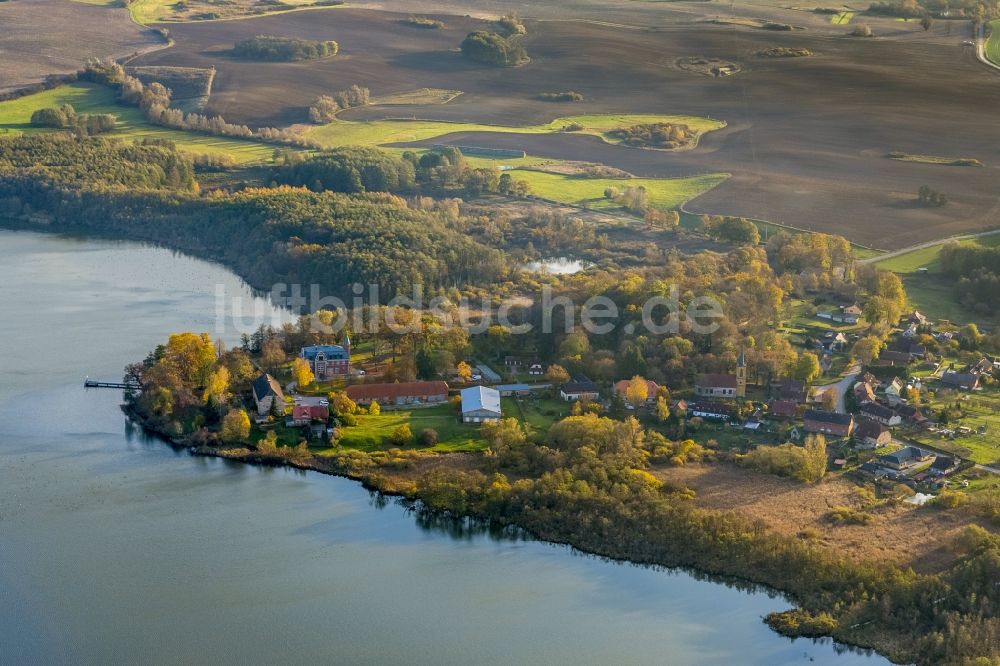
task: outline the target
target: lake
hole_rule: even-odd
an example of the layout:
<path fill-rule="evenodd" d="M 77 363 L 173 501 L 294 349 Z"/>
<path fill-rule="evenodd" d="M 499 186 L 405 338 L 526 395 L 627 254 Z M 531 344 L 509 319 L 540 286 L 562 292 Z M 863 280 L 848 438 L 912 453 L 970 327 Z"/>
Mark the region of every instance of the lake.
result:
<path fill-rule="evenodd" d="M 255 298 L 236 276 L 219 266 L 143 245 L 0 231 L 0 558 L 0 663 L 247 663 L 306 662 L 449 664 L 801 664 L 886 664 L 885 660 L 823 642 L 791 641 L 770 631 L 760 620 L 768 612 L 789 607 L 779 596 L 748 592 L 683 573 L 610 562 L 536 541 L 437 527 L 392 502 L 381 502 L 354 482 L 313 473 L 250 466 L 187 454 L 130 428 L 119 408 L 120 392 L 83 389 L 83 378 L 119 379 L 124 364 L 141 358 L 172 331 L 214 331 L 216 284 L 248 300 Z"/>

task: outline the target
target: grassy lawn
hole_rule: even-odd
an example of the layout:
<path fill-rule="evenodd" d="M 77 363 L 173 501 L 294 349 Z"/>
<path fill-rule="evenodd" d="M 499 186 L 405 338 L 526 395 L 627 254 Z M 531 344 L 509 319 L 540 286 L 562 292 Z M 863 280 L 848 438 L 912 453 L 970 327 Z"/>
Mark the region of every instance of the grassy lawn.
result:
<path fill-rule="evenodd" d="M 948 319 L 957 323 L 964 323 L 977 320 L 955 299 L 954 281 L 942 273 L 939 260 L 939 253 L 944 244 L 942 243 L 876 262 L 875 266 L 881 269 L 896 272 L 902 279 L 910 300 L 915 308 L 933 318 Z M 993 247 L 1000 245 L 1000 233 L 992 235 L 959 241 L 964 246 Z M 921 268 L 928 268 L 926 273 L 917 272 Z"/>
<path fill-rule="evenodd" d="M 364 415 L 358 416 L 358 425 L 342 428 L 340 446 L 370 452 L 394 448 L 385 441 L 399 425 L 408 424 L 415 437 L 419 437 L 420 432 L 426 428 L 432 428 L 439 433 L 439 443 L 428 450 L 435 451 L 473 451 L 485 449 L 486 444 L 479 436 L 479 426 L 460 422 L 457 413 L 449 404 L 439 406 L 406 410 L 387 410 L 376 416 Z M 418 448 L 414 445 L 406 448 Z"/>
<path fill-rule="evenodd" d="M 1000 64 L 1000 19 L 996 19 L 990 22 L 990 27 L 991 33 L 985 45 L 984 53 L 987 59 L 996 64 Z"/>
<path fill-rule="evenodd" d="M 325 147 L 352 145 L 376 146 L 400 142 L 422 141 L 456 132 L 471 132 L 475 131 L 523 134 L 545 134 L 561 132 L 568 126 L 576 124 L 583 127 L 572 133 L 598 136 L 610 143 L 618 142 L 605 134 L 609 131 L 631 125 L 649 123 L 682 123 L 702 133 L 726 127 L 724 122 L 692 116 L 646 115 L 583 115 L 557 118 L 546 124 L 523 126 L 508 126 L 455 122 L 416 120 L 390 120 L 358 121 L 336 120 L 328 124 L 310 129 L 307 135 Z"/>
<path fill-rule="evenodd" d="M 48 132 L 53 130 L 31 127 L 30 122 L 31 113 L 37 109 L 70 104 L 80 113 L 113 113 L 119 120 L 118 128 L 104 136 L 130 140 L 148 138 L 164 139 L 176 143 L 179 149 L 195 154 L 229 154 L 236 162 L 244 164 L 269 161 L 276 147 L 250 140 L 205 135 L 159 127 L 149 124 L 143 117 L 138 108 L 116 105 L 113 90 L 104 86 L 86 83 L 74 83 L 16 99 L 0 102 L 0 134 Z"/>
<path fill-rule="evenodd" d="M 527 181 L 531 186 L 533 194 L 551 200 L 583 206 L 597 210 L 619 210 L 619 205 L 604 197 L 604 191 L 608 186 L 623 189 L 628 186 L 646 188 L 652 205 L 661 209 L 673 209 L 713 188 L 728 178 L 728 174 L 716 174 L 670 179 L 647 178 L 615 179 L 584 178 L 519 169 L 514 169 L 512 175 L 515 179 Z"/>
<path fill-rule="evenodd" d="M 179 3 L 175 0 L 134 0 L 129 6 L 130 15 L 135 23 L 144 24 L 160 22 L 179 21 L 175 16 Z M 337 6 L 313 6 L 316 0 L 282 0 L 264 15 L 277 14 L 308 9 L 329 9 Z M 243 13 L 240 7 L 227 7 L 227 5 L 237 5 L 233 2 L 209 2 L 202 3 L 206 11 L 217 10 L 228 10 L 230 14 L 214 20 L 234 20 L 244 18 L 253 18 L 261 15 L 249 12 Z M 96 4 L 116 4 L 118 0 L 76 0 Z M 254 3 L 245 1 L 240 3 L 247 8 L 253 7 Z M 282 4 L 287 8 L 279 8 Z M 200 23 L 205 19 L 199 19 Z"/>
<path fill-rule="evenodd" d="M 542 440 L 553 423 L 569 415 L 572 404 L 555 398 L 531 396 L 517 400 L 511 397 L 502 398 L 502 409 L 505 416 L 513 417 L 530 427 L 532 434 L 536 440 Z"/>
<path fill-rule="evenodd" d="M 954 404 L 956 400 L 960 401 L 967 415 L 955 422 L 949 423 L 946 427 L 955 430 L 959 425 L 971 428 L 973 433 L 965 435 L 957 435 L 954 439 L 944 437 L 938 434 L 922 432 L 912 434 L 913 439 L 947 450 L 951 450 L 980 464 L 997 464 L 1000 460 L 1000 391 L 988 389 L 983 391 L 952 393 L 945 398 L 936 395 L 927 399 L 923 408 L 927 411 L 936 413 L 946 404 Z M 987 431 L 982 434 L 977 432 L 983 425 Z"/>

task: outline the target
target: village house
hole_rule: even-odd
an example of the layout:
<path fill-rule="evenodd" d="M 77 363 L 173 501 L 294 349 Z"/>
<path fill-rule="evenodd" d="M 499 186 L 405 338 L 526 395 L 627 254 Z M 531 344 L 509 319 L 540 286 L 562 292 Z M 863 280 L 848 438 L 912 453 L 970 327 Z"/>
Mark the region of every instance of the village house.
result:
<path fill-rule="evenodd" d="M 888 427 L 881 423 L 868 419 L 861 419 L 858 424 L 854 434 L 855 442 L 858 448 L 867 449 L 871 449 L 888 444 L 892 441 L 891 432 Z"/>
<path fill-rule="evenodd" d="M 569 402 L 576 401 L 590 401 L 597 400 L 600 394 L 600 390 L 597 384 L 584 377 L 579 378 L 575 378 L 571 381 L 564 384 L 560 389 L 560 398 L 565 401 Z"/>
<path fill-rule="evenodd" d="M 842 315 L 842 319 L 845 324 L 853 325 L 858 323 L 863 313 L 862 308 L 856 303 L 841 308 Z"/>
<path fill-rule="evenodd" d="M 329 417 L 329 400 L 321 397 L 295 396 L 293 400 L 293 406 L 291 418 L 291 424 L 297 426 L 307 425 L 315 421 L 326 422 Z"/>
<path fill-rule="evenodd" d="M 914 324 L 918 326 L 924 326 L 928 324 L 927 317 L 915 309 L 908 317 L 907 320 L 910 324 Z"/>
<path fill-rule="evenodd" d="M 350 374 L 350 340 L 346 335 L 344 345 L 319 345 L 303 347 L 300 352 L 300 356 L 309 362 L 310 368 L 318 381 L 325 381 L 333 377 L 344 376 Z"/>
<path fill-rule="evenodd" d="M 526 358 L 518 356 L 506 356 L 504 360 L 505 368 L 510 372 L 520 372 L 527 362 Z"/>
<path fill-rule="evenodd" d="M 806 402 L 808 395 L 808 388 L 805 382 L 801 380 L 788 378 L 782 378 L 772 381 L 771 386 L 772 395 L 776 400 L 793 402 L 797 404 L 801 404 Z"/>
<path fill-rule="evenodd" d="M 510 384 L 506 384 L 496 385 L 494 388 L 500 393 L 501 397 L 520 396 L 526 396 L 530 395 L 532 389 L 532 385 L 521 383 L 514 383 Z"/>
<path fill-rule="evenodd" d="M 955 457 L 938 455 L 936 457 L 929 470 L 932 475 L 939 476 L 947 476 L 956 470 L 959 466 L 959 462 Z"/>
<path fill-rule="evenodd" d="M 772 419 L 778 419 L 785 420 L 794 418 L 797 412 L 798 406 L 796 402 L 788 400 L 776 400 L 771 401 L 768 411 L 769 415 Z"/>
<path fill-rule="evenodd" d="M 873 364 L 880 367 L 905 367 L 909 365 L 912 359 L 909 353 L 905 352 L 889 350 L 884 350 L 878 357 Z"/>
<path fill-rule="evenodd" d="M 992 374 L 996 366 L 995 362 L 989 356 L 985 356 L 977 362 L 971 365 L 967 370 L 967 372 L 980 376 Z"/>
<path fill-rule="evenodd" d="M 659 393 L 660 387 L 654 380 L 646 380 L 646 386 L 647 394 L 646 403 L 651 404 L 655 404 Z M 613 391 L 615 395 L 619 395 L 625 398 L 627 389 L 632 380 L 623 379 L 618 381 L 614 384 Z"/>
<path fill-rule="evenodd" d="M 979 377 L 973 373 L 957 372 L 952 370 L 948 370 L 940 376 L 940 381 L 947 386 L 955 388 L 959 388 L 965 390 L 976 390 L 979 386 Z"/>
<path fill-rule="evenodd" d="M 860 404 L 867 402 L 874 402 L 876 398 L 875 393 L 871 385 L 863 382 L 856 382 L 853 388 L 853 392 L 856 402 Z"/>
<path fill-rule="evenodd" d="M 907 446 L 897 451 L 879 457 L 878 460 L 880 464 L 886 467 L 897 470 L 902 470 L 911 468 L 923 462 L 929 461 L 934 455 L 915 446 Z"/>
<path fill-rule="evenodd" d="M 839 437 L 849 437 L 853 430 L 855 424 L 853 415 L 814 409 L 808 409 L 804 415 L 804 427 L 807 432 L 827 434 Z"/>
<path fill-rule="evenodd" d="M 545 373 L 545 369 L 542 363 L 537 360 L 533 360 L 529 366 L 528 371 L 529 376 L 543 376 Z"/>
<path fill-rule="evenodd" d="M 839 323 L 851 325 L 857 324 L 861 317 L 862 313 L 862 309 L 856 303 L 848 306 L 840 306 L 838 310 L 829 312 L 821 312 L 816 314 L 817 317 Z"/>
<path fill-rule="evenodd" d="M 270 374 L 262 374 L 253 382 L 252 389 L 253 396 L 256 404 L 258 420 L 265 419 L 270 415 L 276 412 L 284 415 L 285 407 L 285 399 L 280 385 Z"/>
<path fill-rule="evenodd" d="M 464 389 L 460 392 L 462 419 L 464 423 L 480 423 L 494 421 L 498 421 L 502 416 L 500 392 L 495 389 L 482 386 L 476 386 Z"/>
<path fill-rule="evenodd" d="M 896 410 L 903 420 L 910 422 L 918 426 L 923 426 L 929 422 L 929 419 L 916 407 L 908 405 L 899 405 Z"/>
<path fill-rule="evenodd" d="M 436 404 L 447 401 L 449 387 L 445 381 L 414 381 L 415 382 L 367 384 L 357 384 L 346 387 L 345 392 L 350 399 L 359 405 L 366 406 L 375 401 L 382 405 Z"/>
<path fill-rule="evenodd" d="M 858 411 L 861 416 L 884 425 L 891 426 L 900 424 L 902 420 L 901 416 L 891 409 L 883 405 L 872 402 L 868 402 L 859 406 Z"/>
<path fill-rule="evenodd" d="M 687 403 L 687 410 L 688 416 L 693 416 L 715 420 L 727 420 L 731 419 L 735 412 L 731 405 L 724 403 L 708 401 L 693 401 Z"/>
<path fill-rule="evenodd" d="M 902 401 L 903 383 L 899 378 L 894 378 L 885 388 L 884 393 L 886 400 L 890 406 L 896 406 Z"/>

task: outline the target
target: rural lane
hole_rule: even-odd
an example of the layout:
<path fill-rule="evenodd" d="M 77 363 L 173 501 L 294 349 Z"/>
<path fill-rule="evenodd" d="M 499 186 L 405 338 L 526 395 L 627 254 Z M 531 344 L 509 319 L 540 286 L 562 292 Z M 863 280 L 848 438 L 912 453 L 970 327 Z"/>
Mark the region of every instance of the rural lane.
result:
<path fill-rule="evenodd" d="M 1000 228 L 986 231 L 968 234 L 955 235 L 943 238 L 925 242 L 889 252 L 870 258 L 856 260 L 855 263 L 860 264 L 870 264 L 897 257 L 908 253 L 942 244 L 952 240 L 957 241 L 972 239 L 991 235 L 1000 234 Z"/>
<path fill-rule="evenodd" d="M 984 36 L 985 28 L 981 23 L 977 31 L 975 42 L 975 49 L 977 59 L 984 64 L 996 70 L 1000 70 L 1000 66 L 999 66 L 988 59 L 985 55 L 985 40 Z"/>
<path fill-rule="evenodd" d="M 834 390 L 837 395 L 837 402 L 835 411 L 839 413 L 846 413 L 846 409 L 845 398 L 847 391 L 851 389 L 857 378 L 861 373 L 861 366 L 857 362 L 848 368 L 840 380 L 835 383 L 825 385 L 821 387 L 817 387 L 825 391 Z"/>

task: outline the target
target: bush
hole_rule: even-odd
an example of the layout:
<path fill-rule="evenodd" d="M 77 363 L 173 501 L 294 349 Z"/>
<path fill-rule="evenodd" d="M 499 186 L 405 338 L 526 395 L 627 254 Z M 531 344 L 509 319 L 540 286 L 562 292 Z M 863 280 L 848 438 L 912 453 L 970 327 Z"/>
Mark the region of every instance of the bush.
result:
<path fill-rule="evenodd" d="M 67 104 L 57 108 L 53 107 L 39 109 L 33 112 L 30 121 L 31 126 L 76 130 L 88 135 L 93 135 L 112 130 L 116 127 L 117 121 L 113 114 L 77 114 L 73 106 Z"/>
<path fill-rule="evenodd" d="M 815 483 L 825 476 L 828 462 L 825 438 L 819 435 L 808 437 L 804 445 L 786 444 L 775 446 L 759 446 L 740 460 L 744 465 L 757 471 L 790 477 L 806 483 Z"/>
<path fill-rule="evenodd" d="M 766 49 L 756 52 L 757 57 L 778 58 L 801 57 L 813 56 L 813 52 L 806 48 L 778 47 Z"/>
<path fill-rule="evenodd" d="M 310 120 L 315 123 L 325 123 L 332 122 L 340 110 L 366 105 L 370 103 L 370 90 L 353 84 L 350 88 L 338 92 L 331 96 L 324 95 L 317 98 L 310 107 L 309 112 Z"/>
<path fill-rule="evenodd" d="M 853 29 L 849 34 L 850 36 L 859 37 L 874 37 L 874 32 L 868 24 L 860 24 Z"/>
<path fill-rule="evenodd" d="M 828 516 L 831 521 L 836 524 L 844 524 L 865 525 L 871 522 L 873 517 L 870 513 L 844 506 L 839 506 L 833 508 Z"/>
<path fill-rule="evenodd" d="M 393 445 L 400 446 L 411 444 L 413 440 L 413 435 L 409 425 L 407 424 L 402 424 L 393 430 L 393 431 L 387 440 Z"/>
<path fill-rule="evenodd" d="M 337 42 L 330 40 L 308 40 L 304 39 L 261 35 L 236 42 L 232 53 L 239 57 L 256 60 L 271 61 L 296 61 L 322 58 L 337 55 L 339 48 Z"/>
<path fill-rule="evenodd" d="M 537 100 L 549 102 L 574 102 L 583 101 L 584 97 L 582 94 L 574 91 L 568 91 L 564 92 L 547 92 L 536 95 Z"/>
<path fill-rule="evenodd" d="M 516 13 L 512 13 L 504 16 L 494 22 L 496 32 L 506 37 L 526 34 L 525 27 Z"/>
<path fill-rule="evenodd" d="M 524 48 L 517 44 L 511 42 L 500 34 L 483 31 L 476 31 L 468 34 L 461 44 L 462 55 L 469 59 L 479 63 L 502 67 L 509 67 L 524 64 L 529 60 Z"/>
<path fill-rule="evenodd" d="M 437 431 L 431 428 L 426 428 L 420 432 L 420 443 L 425 446 L 432 446 L 438 443 L 439 439 L 439 435 Z"/>
<path fill-rule="evenodd" d="M 439 29 L 443 28 L 445 24 L 442 21 L 420 16 L 411 16 L 401 21 L 401 23 L 414 27 L 428 29 Z"/>
<path fill-rule="evenodd" d="M 673 149 L 687 145 L 697 138 L 697 133 L 684 124 L 666 123 L 650 123 L 634 125 L 610 131 L 608 135 L 630 146 Z"/>

